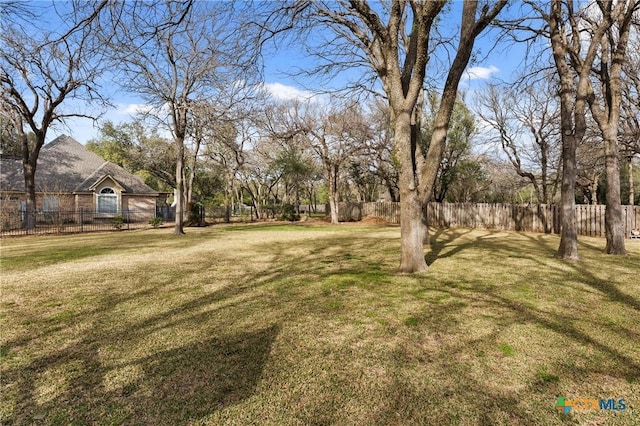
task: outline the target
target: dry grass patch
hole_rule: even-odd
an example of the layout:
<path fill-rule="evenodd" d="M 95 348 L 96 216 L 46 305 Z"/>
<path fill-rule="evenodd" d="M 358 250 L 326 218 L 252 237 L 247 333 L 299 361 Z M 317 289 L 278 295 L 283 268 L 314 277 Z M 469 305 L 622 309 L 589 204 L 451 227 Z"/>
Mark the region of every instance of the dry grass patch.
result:
<path fill-rule="evenodd" d="M 636 405 L 640 404 L 640 287 L 638 283 L 640 244 L 629 240 L 630 257 L 613 257 L 602 254 L 604 240 L 581 238 L 581 262 L 569 263 L 554 259 L 557 236 L 468 230 L 438 231 L 427 257 L 430 272 L 420 276 L 397 275 L 399 236 L 398 227 L 303 225 L 223 226 L 188 230 L 188 234 L 177 238 L 165 230 L 2 240 L 1 355 L 2 391 L 0 418 L 3 424 L 381 424 L 469 425 L 638 424 Z M 553 406 L 558 398 L 626 398 L 628 409 L 619 412 L 559 413 Z"/>

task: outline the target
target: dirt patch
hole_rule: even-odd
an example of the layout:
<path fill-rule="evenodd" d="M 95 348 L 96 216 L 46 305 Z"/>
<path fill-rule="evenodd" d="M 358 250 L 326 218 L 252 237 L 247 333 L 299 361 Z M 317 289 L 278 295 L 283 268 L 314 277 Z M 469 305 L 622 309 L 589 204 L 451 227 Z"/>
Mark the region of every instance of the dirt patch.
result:
<path fill-rule="evenodd" d="M 383 218 L 372 216 L 368 216 L 363 218 L 360 222 L 360 223 L 368 225 L 374 225 L 387 226 L 392 224 Z"/>
<path fill-rule="evenodd" d="M 368 216 L 359 221 L 344 221 L 339 223 L 340 225 L 347 226 L 390 226 L 394 225 L 394 224 L 380 217 Z M 331 219 L 329 216 L 324 218 L 310 218 L 297 222 L 297 224 L 306 225 L 325 225 L 332 226 Z"/>

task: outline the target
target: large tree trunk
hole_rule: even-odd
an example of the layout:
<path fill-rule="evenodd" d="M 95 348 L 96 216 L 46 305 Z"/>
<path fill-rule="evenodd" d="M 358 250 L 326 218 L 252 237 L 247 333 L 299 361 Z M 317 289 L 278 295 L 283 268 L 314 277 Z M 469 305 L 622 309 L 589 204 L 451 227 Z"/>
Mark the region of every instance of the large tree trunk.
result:
<path fill-rule="evenodd" d="M 605 196 L 606 200 L 605 221 L 605 228 L 606 246 L 605 250 L 606 254 L 622 255 L 626 254 L 624 228 L 624 224 L 622 216 L 620 189 L 620 171 L 617 142 L 616 138 L 606 137 L 605 142 L 605 160 L 606 180 L 607 182 Z"/>
<path fill-rule="evenodd" d="M 567 260 L 578 260 L 577 225 L 575 211 L 576 159 L 577 146 L 583 139 L 586 127 L 586 98 L 588 82 L 588 68 L 579 74 L 577 81 L 572 73 L 567 57 L 571 56 L 565 39 L 564 26 L 563 5 L 561 0 L 553 0 L 548 20 L 553 57 L 560 82 L 560 88 L 559 92 L 560 104 L 562 151 L 562 173 L 560 214 L 561 230 L 561 239 L 556 257 Z"/>
<path fill-rule="evenodd" d="M 426 245 L 430 245 L 429 223 L 428 218 L 427 207 L 428 209 L 428 203 L 424 203 L 421 208 L 422 212 L 422 223 L 423 231 L 422 229 L 423 235 L 423 244 Z"/>
<path fill-rule="evenodd" d="M 408 112 L 396 114 L 395 121 L 395 143 L 399 154 L 402 158 L 399 172 L 400 190 L 401 251 L 401 259 L 400 272 L 409 273 L 424 271 L 428 269 L 425 259 L 423 246 L 424 242 L 423 201 L 419 193 L 415 172 L 411 164 L 413 163 L 411 145 L 411 118 Z"/>
<path fill-rule="evenodd" d="M 635 204 L 634 178 L 633 175 L 633 156 L 629 156 L 628 159 L 628 172 L 629 192 L 629 196 L 628 200 L 629 200 L 628 204 L 632 206 Z"/>
<path fill-rule="evenodd" d="M 592 93 L 587 97 L 592 114 L 602 134 L 605 151 L 605 168 L 607 184 L 605 194 L 606 203 L 605 220 L 606 253 L 617 255 L 626 255 L 623 213 L 621 208 L 619 151 L 618 144 L 618 131 L 620 124 L 620 117 L 622 98 L 622 83 L 623 65 L 626 59 L 629 39 L 633 25 L 633 18 L 640 4 L 637 0 L 627 2 L 597 3 L 602 15 L 602 23 L 599 28 L 605 28 L 600 39 L 597 32 L 593 35 L 593 42 L 600 42 L 598 71 L 596 75 L 599 80 L 602 96 L 596 96 Z"/>
<path fill-rule="evenodd" d="M 562 164 L 563 170 L 562 174 L 561 197 L 560 219 L 561 223 L 561 239 L 557 255 L 558 258 L 568 260 L 578 260 L 577 231 L 577 225 L 575 213 L 575 194 L 576 172 L 576 144 L 574 135 L 564 133 L 562 140 L 563 144 L 562 151 Z M 563 124 L 563 129 L 572 127 L 571 123 Z"/>
<path fill-rule="evenodd" d="M 338 224 L 339 222 L 338 201 L 337 203 L 334 197 L 329 197 L 329 203 L 330 213 L 331 223 L 334 224 Z"/>
<path fill-rule="evenodd" d="M 20 118 L 17 128 L 21 144 L 21 153 L 26 196 L 25 205 L 25 221 L 24 225 L 25 229 L 34 229 L 36 226 L 36 199 L 35 178 L 37 166 L 37 161 L 46 136 L 46 130 L 42 131 L 35 131 L 35 139 L 32 146 L 30 147 L 28 136 L 23 132 L 23 122 Z"/>
<path fill-rule="evenodd" d="M 337 189 L 338 171 L 339 173 L 338 167 L 333 165 L 329 165 L 328 167 L 329 198 L 330 210 L 331 224 L 339 224 L 339 205 L 338 198 L 339 194 Z"/>
<path fill-rule="evenodd" d="M 428 269 L 425 259 L 423 246 L 424 238 L 424 228 L 422 216 L 422 203 L 416 190 L 410 191 L 401 191 L 400 202 L 401 242 L 401 259 L 400 272 L 409 273 L 424 271 Z"/>
<path fill-rule="evenodd" d="M 23 163 L 23 168 L 25 184 L 26 203 L 25 204 L 25 221 L 24 225 L 25 229 L 34 229 L 36 225 L 36 202 L 35 179 L 35 165 L 27 163 Z"/>
<path fill-rule="evenodd" d="M 428 176 L 422 180 L 425 163 L 422 152 L 411 144 L 411 112 L 421 113 L 415 106 L 424 87 L 426 67 L 432 42 L 430 38 L 431 32 L 441 20 L 437 17 L 446 5 L 446 0 L 418 2 L 390 2 L 384 6 L 363 1 L 335 2 L 310 2 L 306 9 L 311 11 L 311 23 L 329 24 L 337 36 L 336 40 L 348 40 L 349 48 L 361 49 L 380 78 L 389 102 L 397 158 L 400 164 L 399 186 L 401 209 L 401 271 L 406 272 L 419 272 L 427 269 L 423 251 L 423 207 L 432 193 L 433 183 Z M 505 5 L 507 0 L 501 0 L 490 5 L 486 4 L 478 15 L 478 1 L 464 1 L 460 26 L 460 38 L 455 56 L 447 77 L 436 124 L 436 131 L 443 131 L 445 139 L 457 92 L 457 86 L 470 58 L 475 38 L 490 24 Z M 442 151 L 437 139 L 432 138 L 427 163 L 433 162 L 434 170 L 439 165 Z"/>
<path fill-rule="evenodd" d="M 260 220 L 263 219 L 263 212 L 262 205 L 259 201 L 255 200 L 254 201 L 254 209 L 255 207 L 256 220 Z"/>
<path fill-rule="evenodd" d="M 184 234 L 184 183 L 183 179 L 184 171 L 184 144 L 182 140 L 176 141 L 177 152 L 176 171 L 176 208 L 174 234 L 176 235 L 180 235 Z"/>

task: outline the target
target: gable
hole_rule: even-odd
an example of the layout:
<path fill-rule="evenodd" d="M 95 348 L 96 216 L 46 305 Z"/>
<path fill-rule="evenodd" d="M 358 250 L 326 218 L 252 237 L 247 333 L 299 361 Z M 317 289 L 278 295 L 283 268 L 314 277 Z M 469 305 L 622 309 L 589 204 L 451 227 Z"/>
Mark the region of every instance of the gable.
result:
<path fill-rule="evenodd" d="M 106 187 L 113 188 L 120 192 L 126 192 L 126 189 L 119 182 L 109 175 L 105 175 L 99 179 L 89 188 L 91 191 L 99 193 L 102 189 Z"/>

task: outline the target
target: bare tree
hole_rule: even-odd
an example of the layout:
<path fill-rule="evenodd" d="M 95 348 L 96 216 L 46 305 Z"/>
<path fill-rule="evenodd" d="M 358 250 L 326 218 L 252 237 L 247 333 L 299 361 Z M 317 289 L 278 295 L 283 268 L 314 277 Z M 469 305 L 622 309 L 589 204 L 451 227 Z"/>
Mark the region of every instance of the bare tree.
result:
<path fill-rule="evenodd" d="M 224 193 L 225 221 L 229 222 L 231 218 L 233 200 L 234 196 L 238 191 L 238 173 L 244 165 L 246 160 L 246 149 L 253 144 L 253 130 L 250 124 L 245 120 L 239 118 L 236 120 L 221 120 L 216 123 L 210 123 L 203 128 L 208 132 L 204 144 L 204 155 L 212 160 L 221 167 L 224 172 Z"/>
<path fill-rule="evenodd" d="M 478 114 L 489 128 L 488 141 L 498 146 L 509 161 L 518 175 L 528 180 L 534 189 L 537 203 L 547 204 L 553 201 L 560 177 L 560 153 L 559 108 L 554 99 L 547 95 L 554 88 L 551 82 L 543 80 L 529 84 L 524 90 L 516 91 L 506 86 L 490 85 L 478 97 L 479 106 Z"/>
<path fill-rule="evenodd" d="M 622 147 L 622 152 L 628 157 L 636 155 L 640 155 L 640 17 L 635 28 L 635 35 L 629 48 L 627 59 L 624 63 L 622 86 L 623 95 L 622 98 L 620 128 L 620 140 Z"/>
<path fill-rule="evenodd" d="M 586 130 L 586 100 L 588 80 L 588 70 L 578 74 L 577 79 L 572 71 L 571 65 L 571 55 L 581 42 L 575 21 L 573 0 L 568 1 L 565 15 L 562 2 L 558 0 L 552 0 L 549 14 L 542 12 L 549 25 L 549 37 L 551 41 L 554 61 L 560 81 L 560 97 L 562 141 L 562 164 L 561 209 L 560 213 L 561 223 L 561 239 L 557 255 L 560 258 L 568 260 L 578 260 L 577 233 L 577 226 L 575 214 L 576 156 L 576 148 L 582 140 Z M 593 63 L 596 50 L 589 48 L 589 66 Z M 565 19 L 574 20 L 567 24 Z"/>
<path fill-rule="evenodd" d="M 191 111 L 188 140 L 189 144 L 189 153 L 187 161 L 187 169 L 185 174 L 186 202 L 189 212 L 193 204 L 193 189 L 200 156 L 211 159 L 225 171 L 225 194 L 226 220 L 230 220 L 231 199 L 237 188 L 235 182 L 237 173 L 242 167 L 245 161 L 245 150 L 254 142 L 256 129 L 253 123 L 253 118 L 257 113 L 257 107 L 262 104 L 263 94 L 256 85 L 248 86 L 246 82 L 238 81 L 226 87 L 221 87 L 208 98 L 194 103 Z M 193 217 L 190 221 L 192 222 L 197 218 Z"/>
<path fill-rule="evenodd" d="M 332 223 L 339 223 L 339 207 L 342 179 L 346 173 L 350 161 L 367 149 L 372 139 L 372 132 L 365 116 L 358 106 L 353 104 L 344 108 L 335 103 L 322 104 L 315 102 L 307 102 L 293 101 L 276 105 L 268 111 L 268 127 L 271 137 L 282 141 L 284 145 L 293 147 L 297 144 L 306 147 L 312 151 L 322 166 L 326 182 Z"/>
<path fill-rule="evenodd" d="M 471 58 L 476 37 L 482 33 L 505 5 L 507 1 L 487 2 L 481 6 L 480 2 L 472 0 L 465 1 L 461 9 L 459 32 L 443 86 L 440 107 L 435 120 L 429 151 L 424 155 L 420 152 L 419 139 L 420 105 L 427 68 L 438 34 L 440 18 L 444 13 L 445 1 L 420 1 L 394 0 L 387 3 L 370 4 L 366 1 L 344 1 L 330 3 L 315 1 L 290 3 L 279 10 L 287 13 L 275 32 L 296 24 L 303 25 L 310 33 L 320 27 L 322 31 L 331 30 L 332 36 L 323 39 L 327 42 L 313 48 L 324 61 L 317 73 L 333 74 L 341 69 L 351 69 L 355 66 L 367 66 L 380 81 L 390 106 L 392 128 L 394 129 L 394 149 L 400 166 L 399 179 L 401 210 L 401 272 L 415 272 L 427 270 L 423 248 L 426 231 L 423 220 L 424 206 L 432 191 L 445 142 L 450 119 L 457 96 L 459 82 Z M 355 84 L 361 89 L 364 84 Z"/>
<path fill-rule="evenodd" d="M 56 124 L 64 124 L 69 118 L 80 117 L 96 119 L 86 104 L 107 103 L 97 90 L 104 63 L 102 59 L 103 51 L 95 36 L 94 20 L 108 3 L 104 1 L 79 5 L 73 4 L 68 12 L 59 14 L 55 4 L 33 8 L 18 4 L 3 10 L 2 28 L 0 32 L 0 43 L 3 47 L 0 53 L 0 93 L 3 105 L 3 120 L 9 121 L 19 140 L 25 183 L 27 222 L 26 227 L 35 227 L 34 215 L 36 199 L 35 186 L 37 164 L 40 151 L 46 140 L 48 131 Z M 20 25 L 25 19 L 30 21 L 30 25 Z M 59 26 L 56 31 L 43 29 Z M 29 131 L 34 137 L 28 136 Z"/>
<path fill-rule="evenodd" d="M 556 195 L 561 174 L 560 166 L 561 158 L 560 145 L 559 108 L 555 99 L 548 96 L 549 91 L 554 89 L 554 82 L 543 79 L 531 83 L 523 90 L 516 91 L 507 87 L 489 86 L 487 90 L 479 96 L 481 107 L 478 113 L 491 130 L 490 141 L 499 146 L 519 177 L 528 180 L 533 189 L 538 207 L 538 215 L 547 234 L 552 230 L 542 206 L 553 202 Z"/>
<path fill-rule="evenodd" d="M 276 155 L 279 147 L 277 143 L 268 139 L 262 139 L 245 154 L 245 161 L 243 166 L 239 171 L 240 180 L 244 188 L 251 197 L 256 214 L 256 219 L 264 219 L 268 217 L 269 213 L 267 209 L 269 203 L 277 198 L 277 191 L 276 187 L 280 181 L 283 175 L 283 171 L 276 163 Z"/>
<path fill-rule="evenodd" d="M 550 40 L 554 62 L 560 83 L 559 93 L 562 136 L 562 167 L 563 173 L 561 191 L 561 240 L 557 255 L 561 259 L 578 260 L 577 227 L 575 215 L 576 159 L 576 149 L 585 136 L 588 104 L 588 99 L 593 93 L 590 80 L 591 69 L 595 62 L 600 44 L 606 32 L 612 24 L 611 16 L 596 24 L 589 40 L 582 36 L 582 17 L 585 13 L 573 0 L 552 0 L 548 12 L 534 3 L 530 4 L 538 11 L 550 29 L 547 35 Z M 619 10 L 622 6 L 620 2 L 615 8 Z"/>
<path fill-rule="evenodd" d="M 525 2 L 525 7 L 536 12 L 532 15 L 525 11 L 505 27 L 519 40 L 534 42 L 542 35 L 545 45 L 550 42 L 554 69 L 559 81 L 558 94 L 560 102 L 560 123 L 562 143 L 561 226 L 561 240 L 557 257 L 572 260 L 578 259 L 577 235 L 575 212 L 575 194 L 577 170 L 576 151 L 581 145 L 589 129 L 588 112 L 595 118 L 599 111 L 606 111 L 607 120 L 599 119 L 602 124 L 610 119 L 619 123 L 619 101 L 615 86 L 619 88 L 620 69 L 626 57 L 625 27 L 629 25 L 634 12 L 638 7 L 638 1 L 618 2 L 611 0 L 584 2 L 569 0 L 552 0 L 543 4 L 533 0 Z M 619 232 L 610 228 L 606 251 L 613 252 L 623 247 L 624 241 L 612 235 Z M 621 209 L 613 204 L 607 214 L 610 224 L 615 227 L 621 222 L 613 219 Z M 617 153 L 612 141 L 607 155 L 611 171 L 615 166 Z M 615 131 L 598 123 L 601 139 L 613 139 L 604 133 Z M 614 182 L 611 191 L 615 193 L 620 184 Z M 598 103 L 605 98 L 609 106 Z M 607 76 L 598 83 L 598 75 Z M 609 52 L 616 52 L 615 60 Z M 594 90 L 594 82 L 601 87 Z M 617 197 L 610 195 L 609 201 Z"/>
<path fill-rule="evenodd" d="M 340 185 L 341 175 L 346 169 L 349 161 L 368 148 L 372 137 L 366 118 L 356 105 L 352 105 L 344 109 L 333 107 L 325 111 L 318 108 L 307 109 L 300 118 L 301 122 L 300 126 L 308 142 L 322 164 L 325 173 L 330 207 L 331 222 L 335 224 L 339 223 L 339 211 Z"/>
<path fill-rule="evenodd" d="M 372 107 L 371 119 L 373 127 L 373 139 L 370 152 L 371 165 L 378 177 L 386 188 L 389 200 L 395 202 L 399 201 L 398 173 L 399 165 L 393 149 L 393 133 L 390 121 L 389 106 L 380 100 L 376 100 Z"/>
<path fill-rule="evenodd" d="M 629 50 L 629 57 L 625 64 L 623 84 L 623 91 L 620 127 L 620 132 L 621 152 L 627 161 L 628 171 L 628 179 L 629 193 L 628 204 L 633 205 L 635 201 L 634 178 L 634 160 L 640 153 L 640 37 L 635 37 L 633 46 Z"/>
<path fill-rule="evenodd" d="M 620 136 L 621 148 L 622 155 L 627 159 L 629 192 L 628 199 L 628 204 L 633 205 L 635 201 L 634 178 L 634 160 L 640 153 L 640 46 L 640 40 L 634 40 L 635 44 L 633 48 L 629 49 L 629 60 L 625 62 L 626 66 L 624 74 L 622 106 L 620 128 L 621 132 Z"/>
<path fill-rule="evenodd" d="M 574 192 L 576 176 L 575 163 L 575 153 L 586 132 L 586 111 L 588 107 L 600 130 L 605 146 L 605 156 L 607 179 L 607 211 L 605 221 L 607 243 L 606 252 L 612 254 L 625 254 L 620 202 L 618 132 L 621 97 L 621 74 L 626 52 L 632 18 L 640 3 L 635 1 L 623 2 L 604 1 L 594 3 L 582 8 L 572 0 L 553 0 L 548 14 L 542 13 L 549 25 L 553 56 L 561 83 L 560 89 L 563 145 L 562 235 L 558 256 L 567 259 L 578 258 L 576 239 L 574 209 Z M 594 74 L 599 77 L 601 96 L 596 96 L 592 78 Z M 604 103 L 597 103 L 598 97 Z"/>
<path fill-rule="evenodd" d="M 592 82 L 596 89 L 590 87 L 589 105 L 591 113 L 599 128 L 603 139 L 605 155 L 605 169 L 607 182 L 605 195 L 606 201 L 605 221 L 606 253 L 620 255 L 626 254 L 623 213 L 621 208 L 619 150 L 619 132 L 623 91 L 623 68 L 628 56 L 627 52 L 633 23 L 634 15 L 640 11 L 640 0 L 632 0 L 624 2 L 597 2 L 584 17 L 586 31 L 595 37 L 599 35 L 598 29 L 603 22 L 608 23 L 605 32 L 594 42 L 599 42 L 599 51 L 591 68 Z"/>
<path fill-rule="evenodd" d="M 599 186 L 601 178 L 604 174 L 604 153 L 602 139 L 597 130 L 597 125 L 588 117 L 587 130 L 583 139 L 577 147 L 576 156 L 576 166 L 577 172 L 576 179 L 576 185 L 583 195 L 586 203 L 595 205 L 600 203 L 599 194 L 600 188 Z"/>
<path fill-rule="evenodd" d="M 126 89 L 141 96 L 151 106 L 143 115 L 170 131 L 176 148 L 177 158 L 175 166 L 175 201 L 176 211 L 175 234 L 184 234 L 185 182 L 185 142 L 193 134 L 191 126 L 194 122 L 191 117 L 203 100 L 221 99 L 219 95 L 231 89 L 237 89 L 250 80 L 249 68 L 253 63 L 246 56 L 248 50 L 242 46 L 242 33 L 236 30 L 240 27 L 233 24 L 237 18 L 233 4 L 166 0 L 161 2 L 130 4 L 117 22 L 117 38 L 114 44 L 114 52 L 124 75 L 122 83 Z"/>
<path fill-rule="evenodd" d="M 640 17 L 635 20 L 634 34 L 630 41 L 630 46 L 628 49 L 628 59 L 625 63 L 623 83 L 623 91 L 620 136 L 622 147 L 622 151 L 627 160 L 629 184 L 629 197 L 628 204 L 634 205 L 636 192 L 634 189 L 634 160 L 640 156 L 640 33 Z"/>

